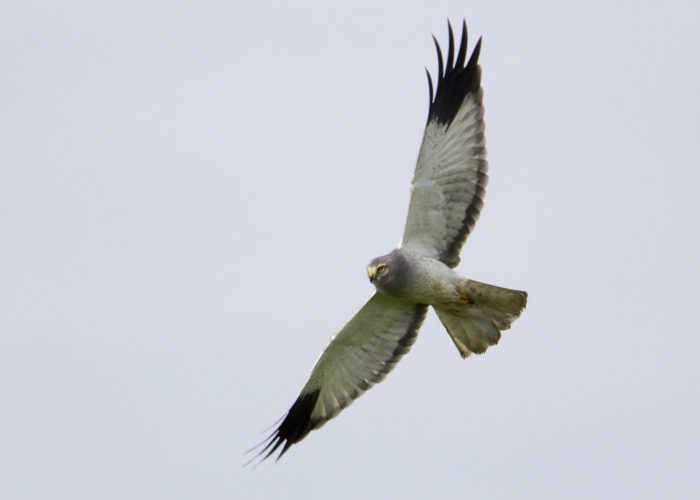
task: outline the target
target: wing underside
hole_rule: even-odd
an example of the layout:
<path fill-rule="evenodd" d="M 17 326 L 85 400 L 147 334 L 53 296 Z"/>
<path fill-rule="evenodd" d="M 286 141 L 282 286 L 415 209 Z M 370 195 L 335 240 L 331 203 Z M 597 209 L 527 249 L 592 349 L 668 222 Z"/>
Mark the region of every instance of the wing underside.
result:
<path fill-rule="evenodd" d="M 454 38 L 451 25 L 449 29 L 449 48 L 445 65 L 439 45 L 435 40 L 438 56 L 438 72 L 437 87 L 433 96 L 432 80 L 428 74 L 431 101 L 427 124 L 412 183 L 408 215 L 401 245 L 413 248 L 428 256 L 439 259 L 452 268 L 460 262 L 459 254 L 464 242 L 478 219 L 482 206 L 488 180 L 485 141 L 481 82 L 481 70 L 478 64 L 481 43 L 479 39 L 466 65 L 467 41 L 466 24 L 463 24 L 462 37 L 457 56 L 454 61 Z"/>
<path fill-rule="evenodd" d="M 267 458 L 282 446 L 278 459 L 295 443 L 300 441 L 312 430 L 319 428 L 345 408 L 373 385 L 379 382 L 388 374 L 403 355 L 409 351 L 426 316 L 427 306 L 376 293 L 330 340 L 316 364 L 300 394 L 280 424 L 267 440 L 265 445 L 258 455 Z"/>

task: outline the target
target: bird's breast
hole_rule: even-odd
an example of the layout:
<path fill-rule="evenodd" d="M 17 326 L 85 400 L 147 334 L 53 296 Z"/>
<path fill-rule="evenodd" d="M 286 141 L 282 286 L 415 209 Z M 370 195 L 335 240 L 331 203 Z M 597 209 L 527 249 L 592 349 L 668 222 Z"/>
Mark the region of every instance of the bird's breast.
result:
<path fill-rule="evenodd" d="M 408 254 L 407 258 L 409 275 L 405 284 L 405 297 L 416 302 L 432 305 L 454 301 L 460 296 L 457 288 L 460 278 L 453 270 L 438 260 L 418 254 Z"/>

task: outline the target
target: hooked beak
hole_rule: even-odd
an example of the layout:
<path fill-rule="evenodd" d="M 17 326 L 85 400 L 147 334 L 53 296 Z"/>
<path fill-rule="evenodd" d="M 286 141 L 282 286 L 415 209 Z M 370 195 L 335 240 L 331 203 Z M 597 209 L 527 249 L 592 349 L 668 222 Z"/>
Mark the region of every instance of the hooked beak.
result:
<path fill-rule="evenodd" d="M 377 266 L 368 266 L 368 268 L 367 269 L 370 282 L 373 283 L 375 279 L 376 267 Z"/>

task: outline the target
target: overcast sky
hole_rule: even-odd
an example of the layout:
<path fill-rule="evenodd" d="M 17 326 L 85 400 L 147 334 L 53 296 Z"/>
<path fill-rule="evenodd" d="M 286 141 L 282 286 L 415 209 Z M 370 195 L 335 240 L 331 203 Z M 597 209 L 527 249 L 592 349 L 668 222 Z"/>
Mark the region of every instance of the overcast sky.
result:
<path fill-rule="evenodd" d="M 0 485 L 2 499 L 538 498 L 696 498 L 700 487 L 700 341 L 697 319 L 700 279 L 698 132 L 700 128 L 700 3 L 680 2 L 372 2 L 234 2 L 223 2 L 5 2 L 0 8 Z M 426 118 L 428 97 L 424 68 L 437 68 L 431 32 L 445 45 L 447 17 L 457 25 L 466 17 L 473 45 L 481 34 L 490 180 L 482 216 L 466 244 L 459 272 L 474 279 L 530 292 L 526 312 L 486 355 L 462 360 L 437 318 L 431 312 L 413 348 L 386 379 L 277 462 L 243 470 L 244 454 L 291 405 L 328 338 L 373 292 L 364 270 L 369 259 L 394 249 L 403 228 L 410 182 Z"/>

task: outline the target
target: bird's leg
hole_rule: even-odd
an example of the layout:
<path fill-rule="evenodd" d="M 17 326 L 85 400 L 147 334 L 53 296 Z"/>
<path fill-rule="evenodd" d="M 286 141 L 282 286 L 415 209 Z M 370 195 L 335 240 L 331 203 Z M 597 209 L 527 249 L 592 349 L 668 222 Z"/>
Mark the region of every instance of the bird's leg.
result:
<path fill-rule="evenodd" d="M 466 305 L 472 302 L 470 298 L 465 294 L 464 293 L 460 293 L 460 297 L 458 301 L 458 304 L 462 305 Z"/>

